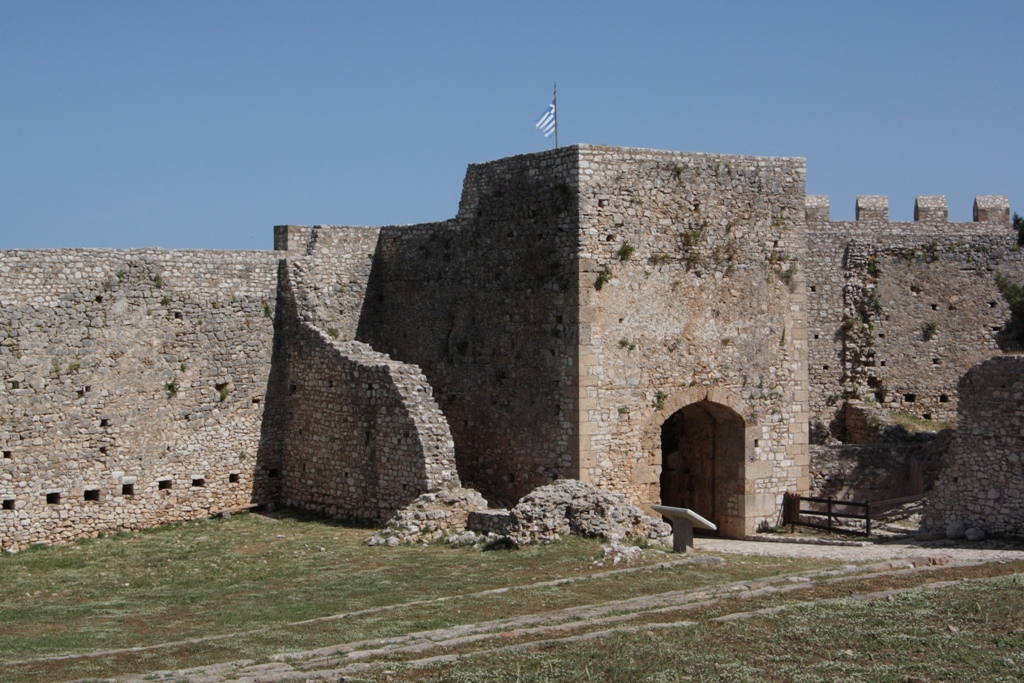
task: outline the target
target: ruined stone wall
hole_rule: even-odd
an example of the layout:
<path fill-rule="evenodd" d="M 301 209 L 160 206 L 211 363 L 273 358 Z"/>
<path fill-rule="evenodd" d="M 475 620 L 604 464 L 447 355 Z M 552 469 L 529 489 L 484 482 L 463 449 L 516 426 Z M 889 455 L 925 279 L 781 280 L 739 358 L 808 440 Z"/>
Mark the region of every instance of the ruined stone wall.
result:
<path fill-rule="evenodd" d="M 858 201 L 858 220 L 850 222 L 829 221 L 828 197 L 807 197 L 808 240 L 807 277 L 809 316 L 809 357 L 812 411 L 819 440 L 827 435 L 844 439 L 842 419 L 837 419 L 845 399 L 855 398 L 878 403 L 883 407 L 938 422 L 955 419 L 958 378 L 973 365 L 1001 351 L 1000 333 L 1010 313 L 995 285 L 997 272 L 1024 281 L 1024 266 L 1009 219 L 1009 208 L 1002 197 L 978 197 L 975 223 L 948 223 L 944 197 L 919 197 L 915 222 L 889 222 L 886 197 L 861 197 Z"/>
<path fill-rule="evenodd" d="M 282 500 L 285 504 L 338 517 L 384 520 L 425 492 L 461 485 L 455 468 L 454 445 L 445 418 L 432 398 L 432 389 L 418 367 L 393 360 L 362 343 L 338 340 L 336 335 L 316 325 L 324 309 L 316 292 L 303 291 L 304 282 L 321 283 L 322 279 L 311 276 L 318 269 L 305 258 L 291 258 L 282 268 L 279 290 L 279 348 L 274 362 L 282 366 L 282 382 L 287 388 L 283 397 L 281 450 Z"/>
<path fill-rule="evenodd" d="M 888 443 L 827 445 L 811 445 L 810 451 L 810 496 L 869 502 L 880 501 L 923 493 L 931 490 L 942 467 L 942 460 L 954 435 L 951 430 L 944 430 L 933 438 L 907 443 Z"/>
<path fill-rule="evenodd" d="M 992 358 L 972 368 L 959 382 L 958 426 L 948 460 L 930 496 L 930 509 L 922 523 L 925 528 L 944 530 L 952 523 L 961 522 L 967 529 L 976 528 L 988 534 L 1024 535 L 1024 356 L 1012 355 Z"/>
<path fill-rule="evenodd" d="M 558 477 L 576 476 L 570 445 L 575 405 L 573 359 L 576 348 L 576 149 L 565 148 L 468 167 L 458 218 L 443 223 L 382 228 L 356 338 L 391 357 L 420 366 L 434 389 L 436 400 L 447 417 L 456 446 L 459 473 L 466 485 L 477 488 L 493 502 L 509 505 L 533 489 Z"/>
<path fill-rule="evenodd" d="M 0 252 L 0 451 L 0 542 L 7 548 L 205 516 L 220 509 L 274 498 L 273 482 L 258 453 L 271 356 L 277 258 L 272 252 L 69 250 Z"/>
<path fill-rule="evenodd" d="M 580 404 L 577 428 L 581 477 L 599 486 L 616 490 L 641 504 L 657 503 L 660 495 L 661 425 L 677 410 L 691 403 L 705 401 L 741 416 L 740 453 L 724 462 L 715 476 L 728 482 L 729 496 L 715 510 L 726 535 L 739 536 L 752 531 L 758 519 L 774 522 L 782 492 L 807 489 L 807 376 L 803 286 L 805 165 L 803 160 L 580 147 L 579 256 L 580 345 L 577 364 Z M 720 430 L 729 421 L 717 419 Z"/>

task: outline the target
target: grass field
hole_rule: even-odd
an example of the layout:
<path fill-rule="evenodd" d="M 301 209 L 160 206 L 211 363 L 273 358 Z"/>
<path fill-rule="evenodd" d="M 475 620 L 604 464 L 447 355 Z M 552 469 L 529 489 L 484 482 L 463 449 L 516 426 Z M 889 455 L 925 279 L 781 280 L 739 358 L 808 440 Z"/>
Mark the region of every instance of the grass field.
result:
<path fill-rule="evenodd" d="M 515 550 L 450 549 L 439 545 L 391 548 L 363 546 L 368 530 L 288 513 L 272 516 L 248 514 L 90 540 L 63 547 L 39 547 L 0 558 L 0 656 L 3 681 L 26 682 L 99 678 L 241 660 L 268 662 L 276 655 L 369 639 L 401 639 L 418 632 L 459 627 L 671 592 L 709 590 L 807 572 L 838 569 L 838 562 L 731 556 L 716 564 L 689 564 L 601 576 L 613 567 L 596 565 L 603 547 L 595 540 L 573 538 L 558 544 Z M 914 576 L 826 584 L 812 581 L 798 593 L 745 600 L 742 607 L 727 599 L 699 609 L 667 607 L 657 614 L 636 608 L 606 609 L 609 616 L 622 612 L 634 631 L 586 641 L 560 643 L 507 653 L 499 648 L 541 637 L 530 634 L 483 634 L 481 644 L 444 643 L 428 654 L 471 654 L 453 663 L 417 663 L 419 655 L 399 652 L 380 656 L 378 664 L 355 674 L 358 679 L 471 681 L 679 680 L 712 681 L 897 680 L 892 673 L 912 665 L 921 668 L 926 680 L 968 680 L 967 672 L 980 666 L 994 678 L 972 680 L 1024 680 L 1024 670 L 1004 663 L 1006 659 L 1024 664 L 1024 577 L 1024 563 L 941 569 L 926 580 L 973 579 L 944 590 L 902 595 L 880 603 L 850 602 L 843 597 L 861 591 L 917 585 L 926 579 Z M 721 614 L 782 604 L 779 614 L 725 623 L 710 621 Z M 562 628 L 585 631 L 592 626 L 578 616 L 566 616 Z M 651 565 L 679 557 L 648 550 L 643 561 Z M 691 620 L 693 625 L 670 627 L 644 625 Z M 128 648 L 151 648 L 93 656 L 87 654 Z M 568 577 L 580 580 L 554 585 L 534 585 Z"/>

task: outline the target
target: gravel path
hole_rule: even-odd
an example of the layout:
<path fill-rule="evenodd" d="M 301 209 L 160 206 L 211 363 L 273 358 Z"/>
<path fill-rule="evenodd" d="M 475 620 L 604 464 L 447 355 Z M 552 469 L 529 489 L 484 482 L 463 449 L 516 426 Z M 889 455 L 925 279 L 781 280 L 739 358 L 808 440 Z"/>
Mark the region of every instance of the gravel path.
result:
<path fill-rule="evenodd" d="M 956 562 L 976 560 L 987 561 L 1010 560 L 1024 560 L 1024 543 L 996 542 L 908 541 L 892 541 L 884 543 L 866 543 L 862 545 L 829 545 L 806 543 L 745 541 L 710 538 L 694 538 L 694 549 L 700 552 L 801 558 L 818 558 L 854 562 L 869 562 L 912 557 L 946 556 Z"/>

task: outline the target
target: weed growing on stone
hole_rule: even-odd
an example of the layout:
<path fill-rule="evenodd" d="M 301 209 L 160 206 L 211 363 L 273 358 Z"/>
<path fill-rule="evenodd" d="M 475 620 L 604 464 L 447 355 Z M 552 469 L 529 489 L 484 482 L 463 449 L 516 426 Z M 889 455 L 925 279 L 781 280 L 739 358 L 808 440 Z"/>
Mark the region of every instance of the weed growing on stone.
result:
<path fill-rule="evenodd" d="M 605 266 L 599 273 L 594 285 L 596 290 L 600 291 L 606 283 L 607 284 L 613 277 L 613 273 L 609 266 Z"/>
<path fill-rule="evenodd" d="M 656 410 L 661 410 L 665 407 L 665 403 L 668 397 L 668 395 L 660 390 L 658 390 L 652 403 L 652 407 Z"/>
<path fill-rule="evenodd" d="M 159 288 L 163 288 L 165 284 L 163 279 L 160 274 L 153 275 L 153 283 L 155 287 Z"/>
<path fill-rule="evenodd" d="M 937 332 L 937 325 L 933 322 L 927 322 L 922 325 L 922 336 L 923 340 L 927 342 L 934 338 Z"/>
<path fill-rule="evenodd" d="M 617 252 L 617 254 L 622 261 L 629 261 L 637 248 L 626 240 L 621 246 Z"/>

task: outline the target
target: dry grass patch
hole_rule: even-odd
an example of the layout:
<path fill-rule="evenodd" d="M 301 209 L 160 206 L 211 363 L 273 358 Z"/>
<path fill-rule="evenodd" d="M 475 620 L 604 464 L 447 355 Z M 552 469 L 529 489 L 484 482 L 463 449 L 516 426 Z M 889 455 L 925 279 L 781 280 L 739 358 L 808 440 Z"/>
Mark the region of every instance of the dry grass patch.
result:
<path fill-rule="evenodd" d="M 302 515 L 284 514 L 273 517 L 252 514 L 176 525 L 58 547 L 40 547 L 0 558 L 0 605 L 5 625 L 0 654 L 8 681 L 48 681 L 185 667 L 307 649 L 365 638 L 388 636 L 558 608 L 836 565 L 825 561 L 728 557 L 720 567 L 692 565 L 594 579 L 558 586 L 518 589 L 487 596 L 464 597 L 426 605 L 403 604 L 570 577 L 587 577 L 613 568 L 593 564 L 603 553 L 597 540 L 572 538 L 555 545 L 496 551 L 454 550 L 439 545 L 391 548 L 363 546 L 369 530 Z M 155 645 L 227 634 L 230 638 L 109 656 L 10 665 L 17 661 Z M 399 607 L 338 620 L 299 625 L 293 622 L 395 606 Z M 676 559 L 673 555 L 647 552 L 647 563 Z"/>

